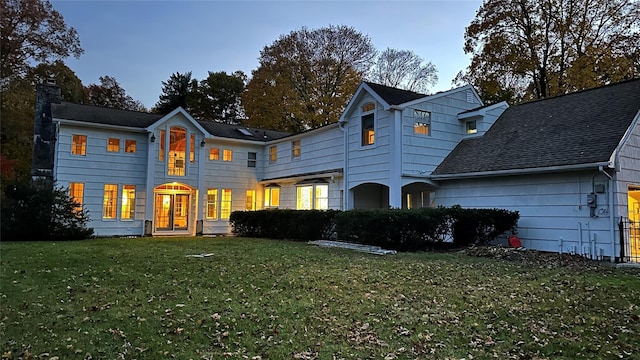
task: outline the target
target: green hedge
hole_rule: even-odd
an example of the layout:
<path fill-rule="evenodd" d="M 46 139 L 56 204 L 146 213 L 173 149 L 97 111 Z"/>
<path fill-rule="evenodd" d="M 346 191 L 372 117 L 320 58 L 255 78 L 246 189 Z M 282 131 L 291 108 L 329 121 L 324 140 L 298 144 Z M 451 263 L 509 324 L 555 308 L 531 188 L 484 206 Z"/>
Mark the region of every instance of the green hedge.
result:
<path fill-rule="evenodd" d="M 515 227 L 519 218 L 518 212 L 499 209 L 464 209 L 458 205 L 450 208 L 439 207 L 407 210 L 403 209 L 375 210 L 357 209 L 343 212 L 336 210 L 321 211 L 317 210 L 300 211 L 296 210 L 267 210 L 248 212 L 232 212 L 230 220 L 235 235 L 241 236 L 299 240 L 303 241 L 334 238 L 345 241 L 362 244 L 379 246 L 400 251 L 421 251 L 441 248 L 462 247 L 474 244 L 485 244 L 505 232 Z"/>

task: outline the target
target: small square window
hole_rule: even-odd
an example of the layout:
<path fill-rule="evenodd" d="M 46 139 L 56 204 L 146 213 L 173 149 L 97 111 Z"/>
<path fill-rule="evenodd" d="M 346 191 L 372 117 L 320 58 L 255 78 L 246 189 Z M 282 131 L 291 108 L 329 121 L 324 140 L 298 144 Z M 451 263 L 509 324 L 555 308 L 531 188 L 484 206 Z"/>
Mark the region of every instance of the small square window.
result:
<path fill-rule="evenodd" d="M 466 134 L 474 134 L 478 133 L 476 120 L 471 120 L 473 121 L 467 121 L 466 124 Z"/>
<path fill-rule="evenodd" d="M 71 153 L 75 155 L 86 155 L 87 136 L 85 135 L 74 135 L 76 134 L 72 135 L 72 140 Z"/>
<path fill-rule="evenodd" d="M 415 122 L 414 125 L 414 133 L 417 134 L 425 135 L 429 135 L 430 127 L 428 123 L 422 122 Z"/>
<path fill-rule="evenodd" d="M 223 152 L 223 161 L 230 162 L 232 161 L 232 150 L 228 149 L 224 149 Z"/>
<path fill-rule="evenodd" d="M 110 152 L 119 152 L 120 143 L 120 139 L 116 138 L 108 138 L 107 151 Z"/>
<path fill-rule="evenodd" d="M 211 148 L 209 152 L 209 159 L 212 160 L 220 160 L 220 152 L 218 148 Z"/>
<path fill-rule="evenodd" d="M 125 140 L 125 153 L 136 153 L 136 140 Z"/>

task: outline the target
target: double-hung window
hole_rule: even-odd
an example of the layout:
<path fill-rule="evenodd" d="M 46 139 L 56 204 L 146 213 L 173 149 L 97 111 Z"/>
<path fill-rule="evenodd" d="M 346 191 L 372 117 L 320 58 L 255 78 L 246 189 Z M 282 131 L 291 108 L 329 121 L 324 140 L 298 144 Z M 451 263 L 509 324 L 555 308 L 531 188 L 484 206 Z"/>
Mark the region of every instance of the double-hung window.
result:
<path fill-rule="evenodd" d="M 87 140 L 87 136 L 85 135 L 81 135 L 73 134 L 72 136 L 72 140 L 71 153 L 75 155 L 86 155 Z"/>
<path fill-rule="evenodd" d="M 135 185 L 123 185 L 122 195 L 121 214 L 121 220 L 133 220 L 135 216 Z"/>
<path fill-rule="evenodd" d="M 265 208 L 269 208 L 278 207 L 279 203 L 280 187 L 276 185 L 270 185 L 266 187 L 265 186 L 264 197 L 264 206 Z"/>
<path fill-rule="evenodd" d="M 374 103 L 365 103 L 361 108 L 362 115 L 361 116 L 361 145 L 365 146 L 374 144 L 375 140 L 375 119 L 374 115 L 375 105 Z"/>
<path fill-rule="evenodd" d="M 102 217 L 104 219 L 115 219 L 117 215 L 117 194 L 118 188 L 117 184 L 104 184 L 103 208 L 103 212 Z"/>
<path fill-rule="evenodd" d="M 309 210 L 313 209 L 320 210 L 324 210 L 328 209 L 328 184 L 304 184 L 296 187 L 296 210 Z"/>

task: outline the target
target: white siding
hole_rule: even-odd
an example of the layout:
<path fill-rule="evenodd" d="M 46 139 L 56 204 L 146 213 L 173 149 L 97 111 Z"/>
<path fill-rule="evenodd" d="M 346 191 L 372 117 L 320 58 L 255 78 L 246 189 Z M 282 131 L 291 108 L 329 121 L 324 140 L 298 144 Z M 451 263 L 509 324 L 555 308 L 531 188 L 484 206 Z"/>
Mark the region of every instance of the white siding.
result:
<path fill-rule="evenodd" d="M 581 254 L 599 256 L 601 248 L 606 257 L 616 255 L 612 249 L 611 226 L 609 215 L 610 207 L 607 178 L 595 169 L 590 172 L 517 176 L 478 179 L 472 180 L 449 180 L 441 183 L 441 187 L 435 193 L 435 205 L 452 206 L 457 204 L 467 208 L 498 208 L 519 211 L 518 235 L 526 248 L 557 252 L 569 252 L 574 251 Z M 598 206 L 595 211 L 595 217 L 590 217 L 590 209 L 586 202 L 587 194 L 592 193 L 592 183 L 604 185 L 605 193 L 598 193 Z"/>

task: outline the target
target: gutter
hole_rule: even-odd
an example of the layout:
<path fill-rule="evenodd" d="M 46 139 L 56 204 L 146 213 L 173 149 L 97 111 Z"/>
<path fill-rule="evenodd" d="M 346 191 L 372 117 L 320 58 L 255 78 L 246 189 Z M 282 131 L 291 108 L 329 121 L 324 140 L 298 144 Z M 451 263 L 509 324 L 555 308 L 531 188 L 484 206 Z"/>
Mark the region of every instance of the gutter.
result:
<path fill-rule="evenodd" d="M 463 179 L 481 177 L 487 177 L 509 175 L 520 175 L 538 173 L 547 173 L 563 171 L 573 171 L 603 167 L 610 168 L 612 164 L 608 161 L 604 162 L 599 162 L 583 164 L 568 165 L 564 165 L 548 167 L 526 168 L 491 171 L 474 172 L 454 174 L 431 175 L 430 178 L 434 180 L 444 180 Z"/>
<path fill-rule="evenodd" d="M 71 120 L 67 119 L 55 118 L 52 120 L 60 124 L 67 125 L 71 125 L 83 127 L 100 128 L 104 129 L 117 130 L 123 130 L 133 132 L 143 133 L 147 133 L 146 128 L 114 125 L 108 124 L 92 123 L 88 123 L 84 121 Z"/>

